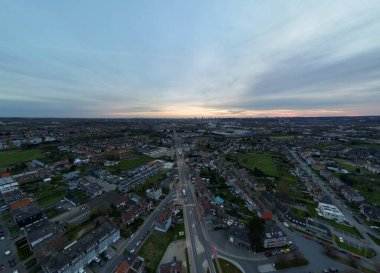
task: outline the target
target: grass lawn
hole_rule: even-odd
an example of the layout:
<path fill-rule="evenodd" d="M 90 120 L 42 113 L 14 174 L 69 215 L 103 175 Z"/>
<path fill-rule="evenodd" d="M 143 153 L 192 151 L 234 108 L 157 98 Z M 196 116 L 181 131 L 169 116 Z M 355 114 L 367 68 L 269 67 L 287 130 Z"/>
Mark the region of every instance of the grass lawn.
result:
<path fill-rule="evenodd" d="M 361 256 L 369 258 L 372 258 L 374 255 L 373 251 L 367 250 L 367 251 L 363 248 L 357 249 L 359 248 L 354 247 L 343 242 L 343 243 L 339 241 L 340 240 L 336 237 L 335 236 L 335 241 L 338 247 L 339 247 L 345 250 L 349 251 L 353 253 L 355 253 Z"/>
<path fill-rule="evenodd" d="M 255 169 L 255 167 L 261 170 L 265 175 L 270 176 L 278 177 L 279 175 L 278 171 L 272 159 L 271 155 L 263 153 L 264 154 L 258 153 L 246 153 L 248 154 L 244 154 L 240 155 L 236 158 L 239 164 L 248 169 L 253 170 Z"/>
<path fill-rule="evenodd" d="M 94 221 L 90 220 L 79 225 L 71 224 L 68 225 L 66 234 L 69 236 L 69 240 L 72 241 L 73 241 L 84 235 L 86 233 L 94 228 L 95 228 L 96 223 Z"/>
<path fill-rule="evenodd" d="M 350 172 L 355 172 L 355 171 L 357 167 L 354 166 L 354 164 L 347 160 L 339 158 L 333 158 L 333 159 L 341 168 L 345 169 Z M 370 175 L 372 173 L 367 170 L 363 168 L 359 168 L 361 173 L 364 174 L 368 174 Z"/>
<path fill-rule="evenodd" d="M 372 234 L 367 232 L 368 235 L 376 244 L 380 246 L 380 238 L 379 238 Z"/>
<path fill-rule="evenodd" d="M 346 225 L 338 223 L 334 221 L 320 217 L 320 218 L 324 220 L 331 226 L 337 229 L 338 230 L 343 231 L 343 232 L 352 234 L 361 238 L 363 238 L 362 236 L 355 227 L 346 226 Z"/>
<path fill-rule="evenodd" d="M 5 222 L 9 222 L 8 221 L 13 219 L 12 215 L 9 213 L 7 213 L 2 216 L 2 220 Z"/>
<path fill-rule="evenodd" d="M 364 142 L 362 142 L 358 144 L 350 145 L 350 147 L 368 148 L 380 148 L 380 144 L 374 143 Z"/>
<path fill-rule="evenodd" d="M 42 182 L 29 182 L 31 183 L 26 183 L 21 185 L 22 190 L 23 190 L 28 193 L 33 194 L 36 199 L 37 197 L 37 201 L 38 205 L 43 207 L 55 202 L 56 202 L 61 199 L 63 199 L 67 186 L 66 184 L 58 182 L 50 182 L 46 183 Z"/>
<path fill-rule="evenodd" d="M 112 173 L 119 173 L 122 171 L 126 171 L 153 160 L 149 157 L 144 155 L 135 155 L 129 159 L 125 159 L 120 161 L 119 164 L 112 166 L 107 167 L 107 170 Z"/>
<path fill-rule="evenodd" d="M 47 215 L 49 219 L 53 218 L 59 215 L 64 213 L 66 211 L 64 210 L 58 210 L 54 208 L 52 208 L 44 212 L 47 214 Z"/>
<path fill-rule="evenodd" d="M 294 267 L 303 266 L 309 264 L 309 262 L 306 258 L 302 257 L 297 257 L 299 258 L 294 258 L 289 260 L 283 259 L 285 260 L 279 260 L 276 262 L 275 263 L 275 267 L 277 270 L 282 269 L 290 268 Z"/>
<path fill-rule="evenodd" d="M 9 228 L 10 235 L 13 236 L 20 234 L 21 232 L 20 228 L 15 224 L 16 225 L 14 225 L 10 227 Z"/>
<path fill-rule="evenodd" d="M 30 250 L 28 246 L 27 245 L 25 246 L 17 249 L 18 255 L 22 261 L 26 260 L 28 258 L 33 254 Z"/>
<path fill-rule="evenodd" d="M 160 183 L 166 176 L 167 171 L 162 171 L 148 178 L 143 184 L 136 187 L 133 191 L 140 195 L 145 196 L 146 196 L 146 190 Z"/>
<path fill-rule="evenodd" d="M 371 174 L 363 175 L 348 174 L 346 180 L 347 179 L 352 182 L 352 187 L 358 191 L 366 200 L 366 202 L 368 202 L 374 205 L 380 205 L 380 175 Z M 344 183 L 344 179 L 342 179 Z"/>
<path fill-rule="evenodd" d="M 142 247 L 138 252 L 138 255 L 144 257 L 145 259 L 146 268 L 148 269 L 148 272 L 152 273 L 156 272 L 156 270 L 170 242 L 174 241 L 177 235 L 177 239 L 184 239 L 184 236 L 179 236 L 179 231 L 184 231 L 184 225 L 182 224 L 171 228 L 165 233 L 154 231 L 145 242 Z"/>
<path fill-rule="evenodd" d="M 291 212 L 295 215 L 302 217 L 308 217 L 310 216 L 308 212 L 306 211 L 301 210 L 296 208 L 291 207 L 290 209 L 289 207 L 290 212 Z"/>
<path fill-rule="evenodd" d="M 288 140 L 294 139 L 296 137 L 292 135 L 282 135 L 280 136 L 271 136 L 272 139 L 283 141 Z"/>
<path fill-rule="evenodd" d="M 45 156 L 44 152 L 38 149 L 32 149 L 28 150 L 18 150 L 4 151 L 0 152 L 0 168 L 4 168 L 4 169 L 11 165 L 18 163 L 20 163 L 30 161 L 34 159 L 40 159 L 44 157 L 46 157 Z"/>
<path fill-rule="evenodd" d="M 229 262 L 228 261 L 221 258 L 218 258 L 218 261 L 222 272 L 218 272 L 220 273 L 241 273 L 241 271 L 233 264 Z M 216 270 L 217 273 L 218 271 L 218 268 L 215 259 L 213 259 L 214 267 Z"/>

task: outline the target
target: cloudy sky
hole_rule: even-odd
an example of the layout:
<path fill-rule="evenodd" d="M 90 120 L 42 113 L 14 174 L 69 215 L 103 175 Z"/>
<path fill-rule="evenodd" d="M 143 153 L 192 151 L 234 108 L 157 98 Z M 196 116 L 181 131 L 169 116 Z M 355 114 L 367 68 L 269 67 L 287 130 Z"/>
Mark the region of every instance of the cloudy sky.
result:
<path fill-rule="evenodd" d="M 0 0 L 0 116 L 39 117 L 179 117 L 204 116 L 295 116 L 380 115 L 380 1 L 304 1 L 232 1 L 130 0 L 124 1 L 70 0 L 60 1 Z"/>

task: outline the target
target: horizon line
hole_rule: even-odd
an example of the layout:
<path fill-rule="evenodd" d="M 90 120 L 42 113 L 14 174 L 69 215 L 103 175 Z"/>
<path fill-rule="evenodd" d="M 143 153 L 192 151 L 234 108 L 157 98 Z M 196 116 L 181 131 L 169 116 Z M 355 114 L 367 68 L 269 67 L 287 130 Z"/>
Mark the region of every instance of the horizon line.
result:
<path fill-rule="evenodd" d="M 339 118 L 350 117 L 354 118 L 367 117 L 380 117 L 380 113 L 375 115 L 354 115 L 322 116 L 252 116 L 232 117 L 222 116 L 224 117 L 212 116 L 206 116 L 198 117 L 200 116 L 188 117 L 50 117 L 40 117 L 36 116 L 32 117 L 10 116 L 9 117 L 5 116 L 0 116 L 0 119 L 94 119 L 92 120 L 99 119 L 112 119 L 116 120 L 127 119 L 166 119 L 170 120 L 179 119 L 233 119 L 274 119 L 278 118 L 282 119 L 293 118 Z"/>

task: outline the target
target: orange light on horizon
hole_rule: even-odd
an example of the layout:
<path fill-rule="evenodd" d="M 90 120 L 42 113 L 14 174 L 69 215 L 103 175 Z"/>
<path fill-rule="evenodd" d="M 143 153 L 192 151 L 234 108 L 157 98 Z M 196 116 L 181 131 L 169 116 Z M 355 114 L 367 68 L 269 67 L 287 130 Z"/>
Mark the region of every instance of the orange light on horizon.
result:
<path fill-rule="evenodd" d="M 344 109 L 309 109 L 305 110 L 289 109 L 276 109 L 254 110 L 243 110 L 245 111 L 222 109 L 217 109 L 201 107 L 187 106 L 182 107 L 176 107 L 163 109 L 162 111 L 143 111 L 121 112 L 106 112 L 102 113 L 104 116 L 125 118 L 129 117 L 144 118 L 190 118 L 213 117 L 230 118 L 249 117 L 301 117 L 336 116 L 357 116 L 361 114 Z"/>

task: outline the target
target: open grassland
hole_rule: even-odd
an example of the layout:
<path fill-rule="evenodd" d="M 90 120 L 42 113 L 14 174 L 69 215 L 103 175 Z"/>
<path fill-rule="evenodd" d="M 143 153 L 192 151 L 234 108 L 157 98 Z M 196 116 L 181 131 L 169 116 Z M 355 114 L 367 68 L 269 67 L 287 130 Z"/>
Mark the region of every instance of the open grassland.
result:
<path fill-rule="evenodd" d="M 119 163 L 119 164 L 113 166 L 107 167 L 107 170 L 111 172 L 116 174 L 122 172 L 122 171 L 126 171 L 148 162 L 152 160 L 153 159 L 149 157 L 144 155 L 135 155 L 131 157 L 132 158 L 121 160 Z"/>
<path fill-rule="evenodd" d="M 29 150 L 16 150 L 4 151 L 0 152 L 0 169 L 5 169 L 11 165 L 24 162 L 30 161 L 34 159 L 41 159 L 45 157 L 44 152 L 38 149 L 31 149 Z"/>
<path fill-rule="evenodd" d="M 29 183 L 25 183 L 21 185 L 21 189 L 26 192 L 33 195 L 37 200 L 38 205 L 43 207 L 51 205 L 59 200 L 64 198 L 65 192 L 67 189 L 67 185 L 62 182 L 51 182 L 47 183 L 41 182 L 31 182 Z"/>
<path fill-rule="evenodd" d="M 278 177 L 279 174 L 270 154 L 260 153 L 246 153 L 248 154 L 244 154 L 240 155 L 236 158 L 239 164 L 244 167 L 248 169 L 253 170 L 256 168 L 262 171 L 265 175 L 269 176 Z"/>
<path fill-rule="evenodd" d="M 295 136 L 291 135 L 279 135 L 277 136 L 271 136 L 271 138 L 277 140 L 282 141 L 291 140 L 295 138 Z"/>
<path fill-rule="evenodd" d="M 363 174 L 365 175 L 357 174 L 349 174 L 347 175 L 343 175 L 342 178 L 343 182 L 344 182 L 350 185 L 355 189 L 362 195 L 363 195 L 366 200 L 366 202 L 372 203 L 374 205 L 380 205 L 380 175 L 370 174 Z"/>

